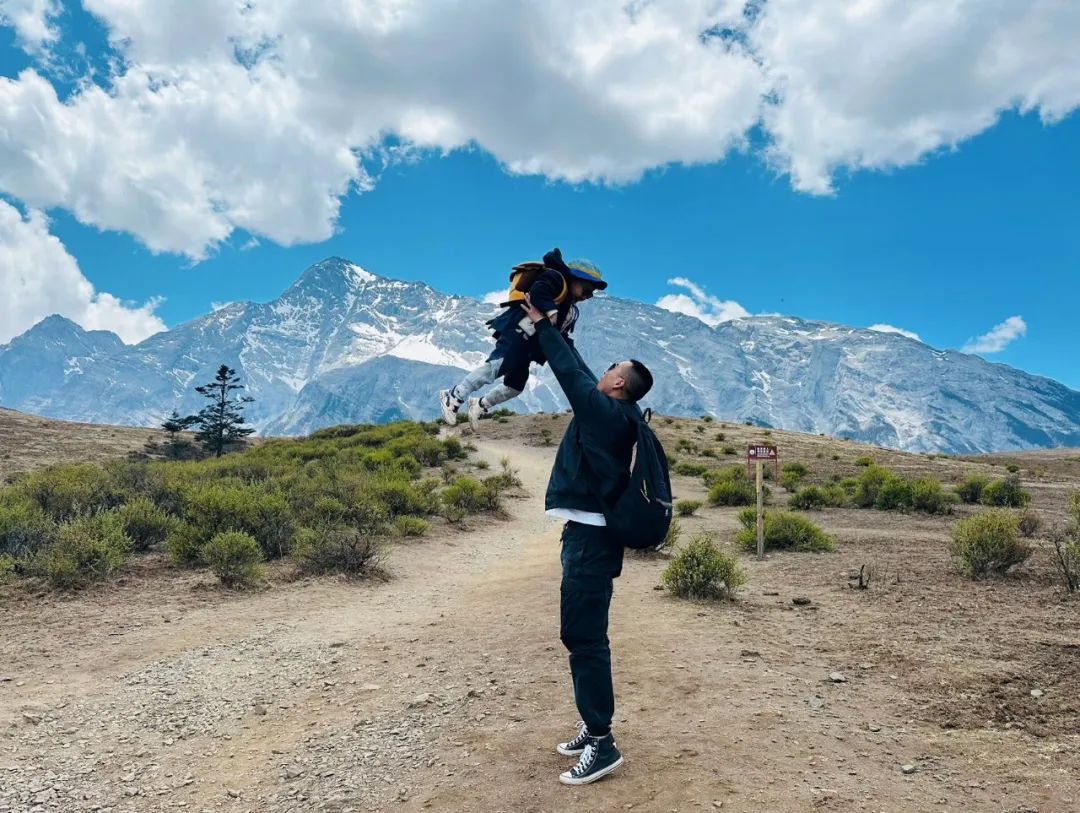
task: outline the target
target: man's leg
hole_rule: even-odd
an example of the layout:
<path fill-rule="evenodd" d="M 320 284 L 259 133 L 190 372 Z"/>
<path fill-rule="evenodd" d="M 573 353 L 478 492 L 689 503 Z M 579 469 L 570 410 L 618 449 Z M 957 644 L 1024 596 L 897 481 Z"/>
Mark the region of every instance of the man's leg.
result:
<path fill-rule="evenodd" d="M 561 588 L 561 638 L 569 653 L 569 661 L 576 703 L 579 713 L 591 736 L 606 736 L 610 731 L 614 708 L 614 697 L 609 640 L 607 634 L 609 609 L 614 585 L 610 576 L 588 575 L 576 575 L 564 572 Z"/>

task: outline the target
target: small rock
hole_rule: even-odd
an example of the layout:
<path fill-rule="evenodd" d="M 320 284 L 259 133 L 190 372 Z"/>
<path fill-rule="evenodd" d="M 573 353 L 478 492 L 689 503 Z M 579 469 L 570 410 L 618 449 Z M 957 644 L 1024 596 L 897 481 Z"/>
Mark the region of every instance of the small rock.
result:
<path fill-rule="evenodd" d="M 653 590 L 656 591 L 662 591 L 664 588 L 662 584 L 656 584 L 658 585 L 654 585 Z"/>
<path fill-rule="evenodd" d="M 756 658 L 760 657 L 760 652 L 756 650 L 746 649 L 740 650 L 740 656 L 746 658 Z"/>
<path fill-rule="evenodd" d="M 380 685 L 371 683 L 361 685 L 360 690 L 363 691 L 377 691 L 382 688 Z"/>
<path fill-rule="evenodd" d="M 1030 696 L 1036 699 L 1040 698 L 1044 695 L 1044 691 L 1040 689 L 1034 689 L 1030 691 Z"/>
<path fill-rule="evenodd" d="M 267 709 L 262 705 L 258 704 L 253 707 L 252 711 L 255 715 L 259 716 L 263 716 L 267 715 Z"/>
<path fill-rule="evenodd" d="M 35 725 L 40 724 L 42 719 L 41 715 L 29 712 L 23 712 L 22 717 L 28 722 Z"/>
<path fill-rule="evenodd" d="M 874 724 L 868 724 L 868 730 L 872 732 L 880 732 L 882 728 L 878 725 Z"/>
<path fill-rule="evenodd" d="M 241 794 L 239 791 L 232 789 L 227 790 L 227 795 L 232 798 L 239 798 Z"/>
<path fill-rule="evenodd" d="M 829 676 L 830 681 L 834 683 L 847 683 L 847 678 L 842 673 L 838 672 L 832 672 Z"/>
<path fill-rule="evenodd" d="M 824 700 L 820 697 L 815 695 L 816 696 L 811 696 L 808 701 L 809 706 L 814 709 L 819 709 L 823 708 L 824 704 Z"/>
<path fill-rule="evenodd" d="M 916 770 L 916 765 L 908 763 L 901 766 L 901 770 L 903 774 L 908 775 L 913 774 Z"/>
<path fill-rule="evenodd" d="M 800 596 L 792 598 L 792 603 L 797 606 L 807 606 L 811 604 L 811 599 L 807 597 Z"/>

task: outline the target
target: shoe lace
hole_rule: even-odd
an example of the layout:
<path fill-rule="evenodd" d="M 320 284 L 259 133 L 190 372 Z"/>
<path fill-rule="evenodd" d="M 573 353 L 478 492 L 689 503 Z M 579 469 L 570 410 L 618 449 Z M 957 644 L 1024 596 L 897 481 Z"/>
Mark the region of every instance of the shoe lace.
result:
<path fill-rule="evenodd" d="M 588 742 L 589 737 L 588 728 L 581 722 L 579 732 L 568 744 L 570 747 L 575 749 L 582 746 Z"/>
<path fill-rule="evenodd" d="M 572 770 L 572 774 L 576 777 L 580 777 L 589 771 L 596 757 L 598 749 L 597 744 L 594 740 L 590 740 L 586 746 L 578 762 Z"/>

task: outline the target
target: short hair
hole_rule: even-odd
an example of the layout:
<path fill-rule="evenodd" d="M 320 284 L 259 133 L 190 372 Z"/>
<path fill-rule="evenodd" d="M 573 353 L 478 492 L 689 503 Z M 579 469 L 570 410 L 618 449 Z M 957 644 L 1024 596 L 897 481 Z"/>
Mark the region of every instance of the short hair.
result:
<path fill-rule="evenodd" d="M 638 401 L 649 392 L 653 385 L 653 376 L 646 366 L 638 360 L 630 359 L 631 368 L 624 377 L 625 385 L 624 389 L 628 397 L 634 401 Z"/>

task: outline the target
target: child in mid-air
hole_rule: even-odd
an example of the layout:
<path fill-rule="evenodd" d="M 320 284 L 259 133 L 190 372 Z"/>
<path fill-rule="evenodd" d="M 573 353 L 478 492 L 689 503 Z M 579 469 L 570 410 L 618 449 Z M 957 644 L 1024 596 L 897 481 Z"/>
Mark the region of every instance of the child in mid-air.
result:
<path fill-rule="evenodd" d="M 530 362 L 544 364 L 546 360 L 535 334 L 535 327 L 519 306 L 527 292 L 533 305 L 544 313 L 568 341 L 579 314 L 577 303 L 591 298 L 595 290 L 604 290 L 607 286 L 599 270 L 592 264 L 582 259 L 564 263 L 560 250 L 556 248 L 544 255 L 542 263 L 525 263 L 514 267 L 511 277 L 511 287 L 504 311 L 488 322 L 496 342 L 495 348 L 484 364 L 471 372 L 452 389 L 439 391 L 441 414 L 448 425 L 456 425 L 459 408 L 468 400 L 467 415 L 473 430 L 478 429 L 478 420 L 496 406 L 520 395 L 528 380 Z M 501 377 L 502 383 L 481 397 L 469 398 L 470 394 Z"/>

